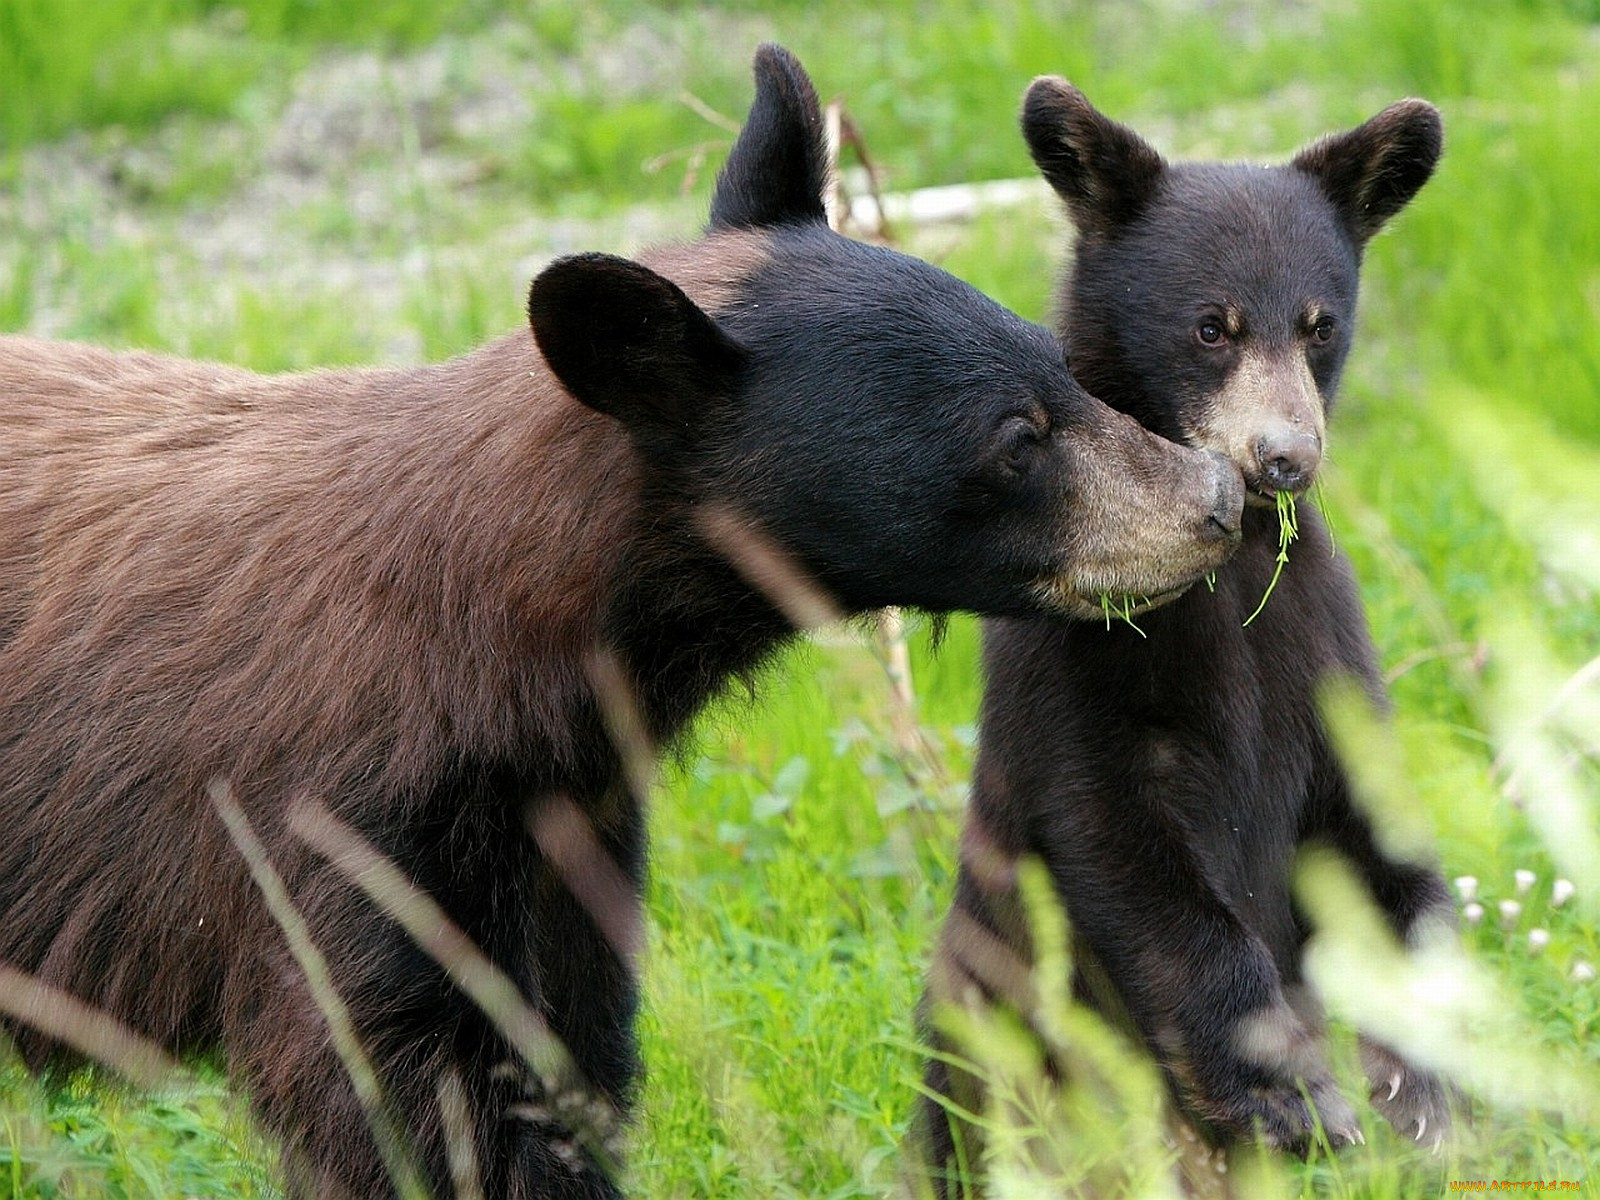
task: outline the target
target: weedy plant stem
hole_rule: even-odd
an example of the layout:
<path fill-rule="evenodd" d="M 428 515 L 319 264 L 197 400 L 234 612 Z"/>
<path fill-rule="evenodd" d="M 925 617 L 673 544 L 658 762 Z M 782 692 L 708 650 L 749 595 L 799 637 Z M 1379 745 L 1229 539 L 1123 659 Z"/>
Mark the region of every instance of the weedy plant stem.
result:
<path fill-rule="evenodd" d="M 59 1040 L 139 1084 L 154 1090 L 184 1075 L 182 1067 L 154 1043 L 142 1037 L 107 1014 L 97 1010 L 65 992 L 4 964 L 0 964 L 0 1011 Z"/>
<path fill-rule="evenodd" d="M 1295 497 L 1292 493 L 1281 491 L 1276 494 L 1276 507 L 1280 525 L 1279 546 L 1274 572 L 1258 606 L 1242 623 L 1248 627 L 1264 609 L 1278 582 L 1288 559 L 1288 546 L 1298 537 L 1298 528 Z"/>
<path fill-rule="evenodd" d="M 435 1085 L 446 1136 L 446 1148 L 452 1183 L 454 1200 L 485 1200 L 478 1164 L 471 1115 L 460 1074 L 452 1068 L 441 1075 Z"/>
<path fill-rule="evenodd" d="M 1314 496 L 1316 504 L 1322 516 L 1328 535 L 1331 558 L 1337 554 L 1337 546 L 1334 525 L 1327 503 L 1321 477 L 1319 475 L 1314 484 Z"/>

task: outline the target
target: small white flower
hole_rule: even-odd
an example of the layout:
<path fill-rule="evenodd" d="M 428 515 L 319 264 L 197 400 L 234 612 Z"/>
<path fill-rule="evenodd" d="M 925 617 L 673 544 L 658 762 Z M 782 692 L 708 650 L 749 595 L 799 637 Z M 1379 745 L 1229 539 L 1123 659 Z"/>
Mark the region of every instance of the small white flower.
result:
<path fill-rule="evenodd" d="M 1557 878 L 1552 885 L 1550 902 L 1552 907 L 1562 907 L 1574 895 L 1576 890 L 1575 886 L 1571 881 L 1564 878 Z"/>
<path fill-rule="evenodd" d="M 1576 982 L 1592 982 L 1596 977 L 1596 971 L 1593 965 L 1582 959 L 1573 964 L 1570 973 L 1571 979 Z"/>
<path fill-rule="evenodd" d="M 1531 890 L 1537 880 L 1537 876 L 1533 871 L 1525 869 L 1518 869 L 1514 871 L 1515 888 L 1516 894 L 1520 896 L 1525 895 Z"/>
<path fill-rule="evenodd" d="M 1520 917 L 1522 909 L 1520 902 L 1510 899 L 1506 899 L 1499 902 L 1498 906 L 1502 928 L 1509 930 L 1515 927 Z"/>
<path fill-rule="evenodd" d="M 1527 936 L 1528 946 L 1530 954 L 1537 955 L 1547 946 L 1550 940 L 1550 935 L 1548 931 L 1542 928 L 1535 928 L 1530 930 Z"/>
<path fill-rule="evenodd" d="M 1468 875 L 1456 877 L 1454 884 L 1463 903 L 1475 901 L 1479 882 L 1476 876 Z"/>
<path fill-rule="evenodd" d="M 1463 916 L 1470 925 L 1476 926 L 1481 922 L 1485 911 L 1483 905 L 1474 901 L 1466 904 L 1463 908 Z"/>

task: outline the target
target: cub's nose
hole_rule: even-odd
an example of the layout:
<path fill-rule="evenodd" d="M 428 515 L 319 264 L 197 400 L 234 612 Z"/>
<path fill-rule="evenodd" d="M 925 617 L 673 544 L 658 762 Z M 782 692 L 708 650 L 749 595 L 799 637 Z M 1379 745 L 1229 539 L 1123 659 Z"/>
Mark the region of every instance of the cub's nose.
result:
<path fill-rule="evenodd" d="M 1261 439 L 1257 444 L 1256 453 L 1262 482 L 1276 492 L 1299 492 L 1309 485 L 1320 463 L 1321 447 L 1320 440 L 1308 433 L 1285 433 Z"/>
<path fill-rule="evenodd" d="M 1234 542 L 1240 540 L 1242 513 L 1245 502 L 1245 486 L 1239 471 L 1229 458 L 1215 451 L 1209 451 L 1208 456 L 1212 461 L 1215 492 L 1212 507 L 1207 519 L 1206 532 L 1219 540 Z"/>

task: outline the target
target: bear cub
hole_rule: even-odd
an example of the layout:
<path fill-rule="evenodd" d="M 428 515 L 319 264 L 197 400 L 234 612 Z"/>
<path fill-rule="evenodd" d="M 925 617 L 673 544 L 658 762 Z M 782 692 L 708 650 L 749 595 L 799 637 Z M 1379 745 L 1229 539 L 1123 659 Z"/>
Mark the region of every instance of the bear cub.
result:
<path fill-rule="evenodd" d="M 996 1000 L 995 943 L 1027 962 L 1032 957 L 1013 870 L 1019 856 L 1041 859 L 1073 928 L 1076 992 L 1139 1035 L 1159 1063 L 1179 1111 L 1214 1145 L 1260 1134 L 1270 1145 L 1303 1150 L 1319 1122 L 1335 1145 L 1362 1136 L 1318 1049 L 1316 1005 L 1302 977 L 1301 952 L 1309 931 L 1289 892 L 1294 855 L 1309 842 L 1330 846 L 1354 866 L 1400 938 L 1414 942 L 1425 926 L 1449 918 L 1448 893 L 1435 870 L 1388 854 L 1356 804 L 1318 712 L 1317 687 L 1332 676 L 1351 676 L 1381 708 L 1384 690 L 1352 575 L 1311 503 L 1299 506 L 1299 540 L 1269 602 L 1248 626 L 1275 572 L 1279 493 L 1304 494 L 1324 455 L 1325 423 L 1354 334 L 1358 271 L 1365 244 L 1428 180 L 1443 146 L 1440 114 L 1423 100 L 1402 100 L 1355 129 L 1316 142 L 1283 166 L 1167 162 L 1138 134 L 1104 116 L 1064 79 L 1044 77 L 1026 93 L 1021 124 L 1035 162 L 1066 204 L 1076 228 L 1075 256 L 1058 293 L 1059 329 L 1074 373 L 1090 391 L 1166 438 L 1224 454 L 1243 472 L 1248 490 L 1241 550 L 1213 579 L 1131 625 L 1009 617 L 986 622 L 980 746 L 955 903 L 933 968 L 929 1005 Z M 1409 1138 L 1437 1144 L 1449 1119 L 1441 1082 L 1372 1039 L 1361 1039 L 1375 1106 Z M 976 1130 L 931 1105 L 927 1117 L 932 1171 L 979 1160 Z M 936 1062 L 928 1082 L 970 1112 L 982 1112 L 981 1082 Z"/>

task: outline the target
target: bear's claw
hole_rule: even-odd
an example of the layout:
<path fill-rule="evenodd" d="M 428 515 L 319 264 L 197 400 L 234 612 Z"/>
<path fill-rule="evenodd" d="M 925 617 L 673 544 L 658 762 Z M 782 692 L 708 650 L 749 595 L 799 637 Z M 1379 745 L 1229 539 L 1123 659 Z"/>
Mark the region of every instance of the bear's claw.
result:
<path fill-rule="evenodd" d="M 1426 1145 L 1435 1153 L 1439 1152 L 1451 1125 L 1451 1097 L 1447 1086 L 1433 1074 L 1407 1064 L 1397 1053 L 1363 1035 L 1359 1040 L 1360 1056 L 1365 1073 L 1372 1084 L 1371 1100 L 1374 1107 L 1400 1133 L 1416 1143 Z"/>

